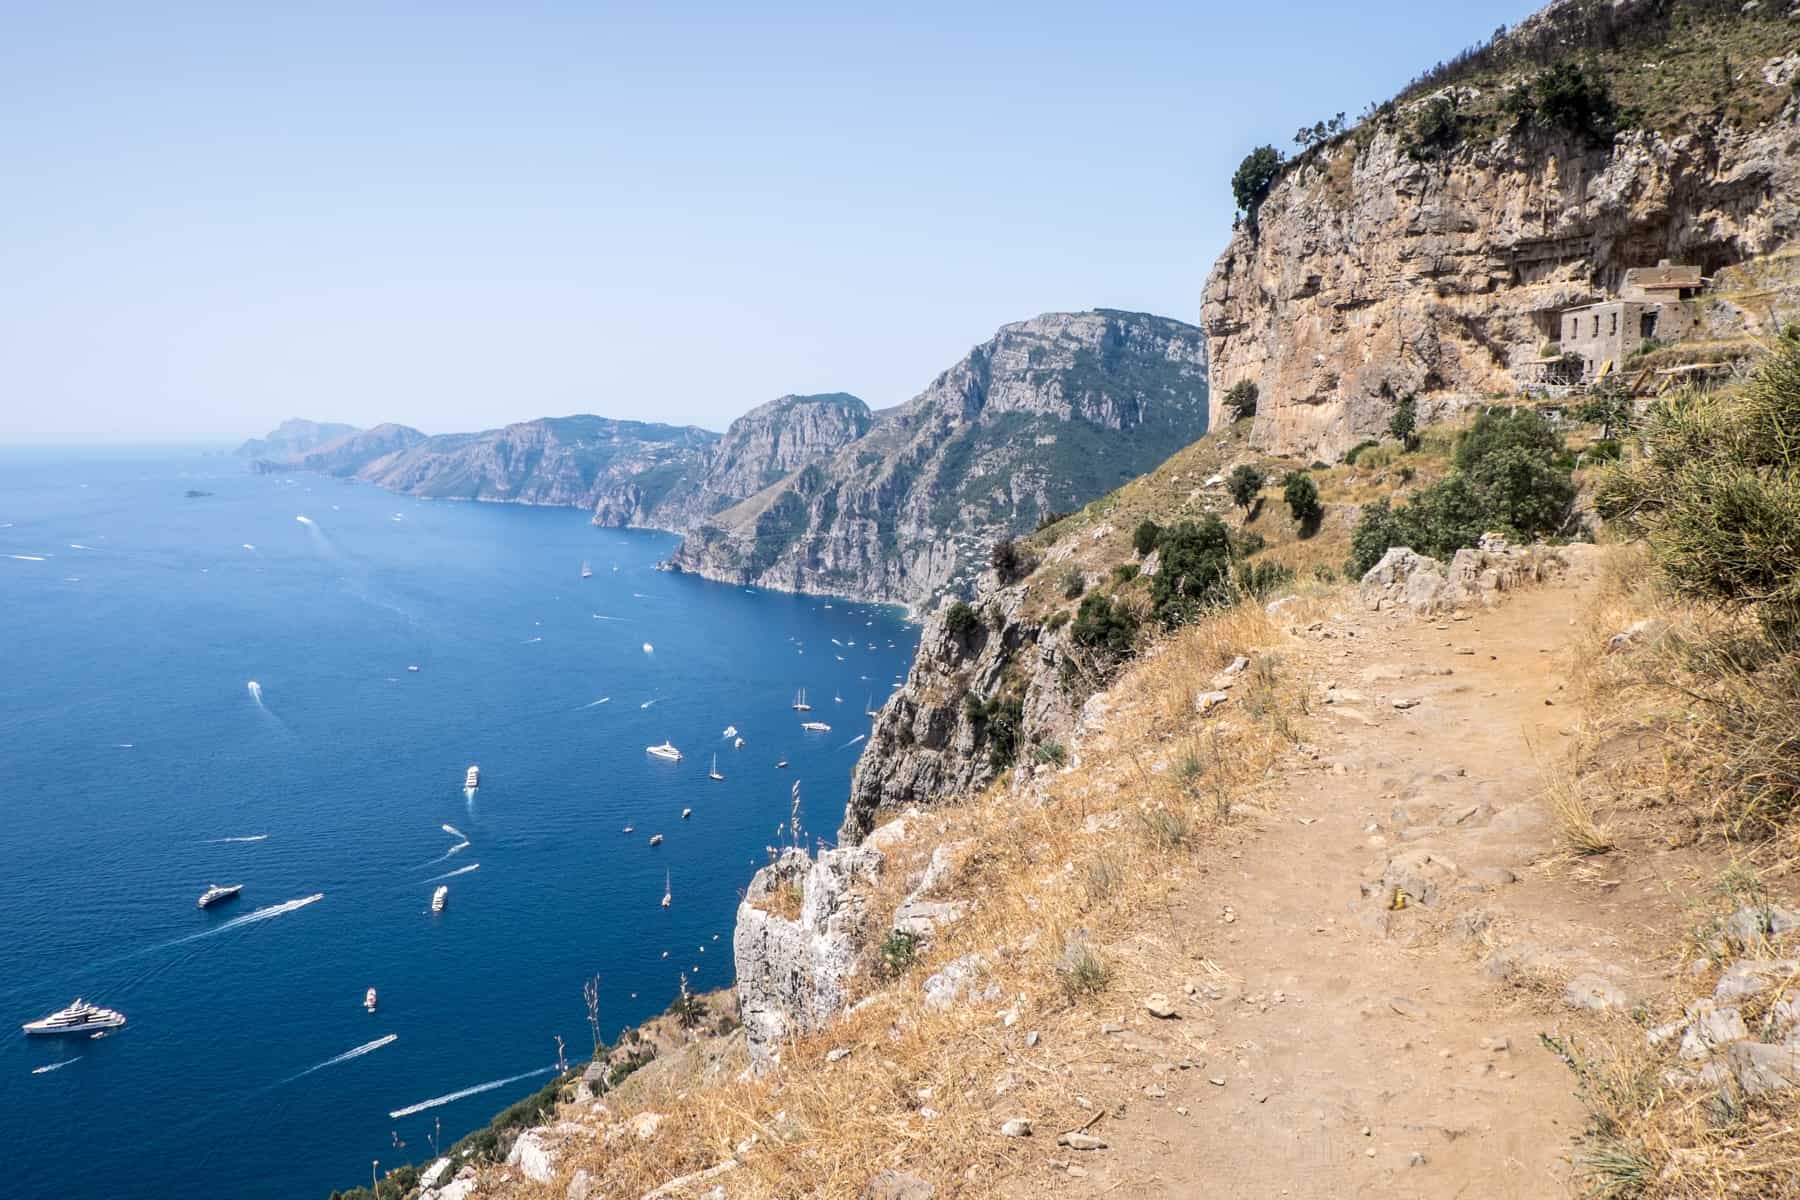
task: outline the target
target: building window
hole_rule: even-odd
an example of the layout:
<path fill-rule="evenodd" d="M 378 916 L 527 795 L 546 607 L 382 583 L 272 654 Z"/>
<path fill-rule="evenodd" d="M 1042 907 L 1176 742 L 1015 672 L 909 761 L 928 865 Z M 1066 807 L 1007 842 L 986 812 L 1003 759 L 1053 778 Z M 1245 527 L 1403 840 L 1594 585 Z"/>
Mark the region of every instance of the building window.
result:
<path fill-rule="evenodd" d="M 1599 316 L 1596 312 L 1592 319 L 1592 325 L 1591 336 L 1595 337 L 1599 337 Z"/>
<path fill-rule="evenodd" d="M 1618 313 L 1615 311 L 1610 314 L 1610 322 L 1609 335 L 1616 335 L 1618 332 Z"/>

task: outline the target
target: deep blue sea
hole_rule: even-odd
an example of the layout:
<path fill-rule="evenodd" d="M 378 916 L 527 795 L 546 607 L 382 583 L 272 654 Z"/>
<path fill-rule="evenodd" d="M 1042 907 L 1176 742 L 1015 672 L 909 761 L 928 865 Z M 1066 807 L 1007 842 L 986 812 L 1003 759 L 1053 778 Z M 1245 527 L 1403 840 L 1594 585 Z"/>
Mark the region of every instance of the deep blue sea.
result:
<path fill-rule="evenodd" d="M 655 571 L 671 537 L 594 529 L 581 511 L 416 500 L 318 477 L 257 477 L 217 451 L 0 449 L 0 1131 L 10 1195 L 88 1200 L 187 1195 L 312 1200 L 369 1178 L 370 1162 L 425 1161 L 436 1119 L 446 1144 L 545 1082 L 562 1035 L 572 1063 L 592 1052 L 581 983 L 600 973 L 606 1036 L 667 1006 L 685 970 L 697 991 L 731 983 L 731 926 L 739 894 L 788 815 L 790 784 L 801 781 L 804 826 L 829 838 L 837 828 L 867 717 L 910 663 L 916 634 L 892 609 L 746 590 Z M 18 1027 L 80 996 L 125 1012 L 129 1026 L 104 1040 L 25 1038 Z M 802 686 L 830 734 L 804 734 L 790 702 Z M 195 898 L 210 883 L 245 885 L 238 900 L 201 912 Z M 498 1080 L 511 1082 L 398 1117 L 389 1114 Z M 644 752 L 668 738 L 686 757 L 671 765 Z M 482 786 L 470 797 L 461 786 L 469 764 L 480 764 Z M 450 886 L 446 912 L 428 912 L 437 881 Z M 738 751 L 721 734 L 731 724 L 748 742 Z M 380 991 L 375 1015 L 361 1005 L 367 987 Z"/>

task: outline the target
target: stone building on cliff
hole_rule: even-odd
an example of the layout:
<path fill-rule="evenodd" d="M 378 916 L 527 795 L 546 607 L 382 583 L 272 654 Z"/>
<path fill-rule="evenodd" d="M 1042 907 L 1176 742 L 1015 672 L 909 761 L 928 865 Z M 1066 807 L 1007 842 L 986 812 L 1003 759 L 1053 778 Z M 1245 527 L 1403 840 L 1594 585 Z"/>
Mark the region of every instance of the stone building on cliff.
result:
<path fill-rule="evenodd" d="M 1694 327 L 1695 317 L 1690 302 L 1704 285 L 1700 266 L 1672 265 L 1666 259 L 1653 268 L 1638 268 L 1625 271 L 1618 295 L 1602 301 L 1564 310 L 1560 317 L 1560 350 L 1563 355 L 1579 355 L 1583 364 L 1583 379 L 1590 382 L 1619 368 L 1630 354 L 1652 339 L 1668 343 L 1685 337 Z"/>

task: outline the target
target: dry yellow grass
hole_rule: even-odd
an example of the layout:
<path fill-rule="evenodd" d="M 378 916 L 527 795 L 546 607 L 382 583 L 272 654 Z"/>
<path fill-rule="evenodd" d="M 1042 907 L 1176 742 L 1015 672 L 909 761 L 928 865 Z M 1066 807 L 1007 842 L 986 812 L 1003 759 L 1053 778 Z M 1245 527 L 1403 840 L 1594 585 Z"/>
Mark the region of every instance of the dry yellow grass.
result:
<path fill-rule="evenodd" d="M 786 1045 L 780 1066 L 762 1079 L 723 1081 L 685 1094 L 660 1087 L 655 1101 L 666 1119 L 650 1141 L 624 1140 L 567 1161 L 561 1180 L 516 1194 L 560 1197 L 573 1169 L 586 1168 L 601 1194 L 638 1197 L 670 1179 L 736 1158 L 728 1189 L 734 1197 L 852 1197 L 882 1168 L 910 1169 L 935 1181 L 940 1196 L 985 1196 L 1043 1163 L 996 1129 L 1009 1115 L 1029 1115 L 1047 1136 L 1083 1125 L 1121 1100 L 1122 1077 L 1099 1069 L 1134 1052 L 1095 1036 L 1098 1021 L 1134 1008 L 1145 993 L 1208 977 L 1205 947 L 1183 941 L 1168 916 L 1172 899 L 1211 844 L 1233 835 L 1220 818 L 1227 798 L 1256 781 L 1294 737 L 1306 683 L 1286 671 L 1282 636 L 1257 605 L 1227 610 L 1166 638 L 1118 679 L 1105 730 L 1079 747 L 1071 765 L 1041 785 L 1013 792 L 1004 780 L 980 796 L 912 822 L 932 829 L 891 856 L 869 911 L 884 920 L 936 843 L 969 838 L 976 848 L 947 890 L 981 902 L 898 978 L 885 979 L 874 965 L 862 974 L 864 1005 L 824 1030 Z M 933 1010 L 924 1003 L 921 982 L 946 961 L 980 953 L 998 997 Z M 1233 688 L 1234 702 L 1206 717 L 1196 716 L 1191 697 L 1240 652 L 1258 664 Z M 639 1099 L 629 1085 L 609 1099 L 614 1120 L 628 1116 Z M 837 1063 L 825 1062 L 826 1051 L 842 1046 L 853 1052 Z M 1199 765 L 1179 766 L 1190 751 Z"/>

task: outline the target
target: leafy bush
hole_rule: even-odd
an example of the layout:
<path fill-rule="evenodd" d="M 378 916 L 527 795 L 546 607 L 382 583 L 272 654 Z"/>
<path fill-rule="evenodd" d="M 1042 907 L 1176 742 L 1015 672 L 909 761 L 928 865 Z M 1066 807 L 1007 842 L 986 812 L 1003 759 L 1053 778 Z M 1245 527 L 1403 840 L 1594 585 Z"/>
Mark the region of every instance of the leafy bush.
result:
<path fill-rule="evenodd" d="M 1062 592 L 1065 599 L 1075 599 L 1080 597 L 1086 589 L 1085 576 L 1079 567 L 1071 566 L 1064 572 L 1062 579 Z"/>
<path fill-rule="evenodd" d="M 945 626 L 948 633 L 960 642 L 966 642 L 970 636 L 981 623 L 976 611 L 966 602 L 958 600 L 951 605 L 945 616 Z"/>
<path fill-rule="evenodd" d="M 1116 604 L 1104 594 L 1091 593 L 1082 600 L 1072 627 L 1073 640 L 1079 645 L 1102 652 L 1114 658 L 1124 658 L 1131 653 L 1138 630 L 1137 618 L 1123 604 Z"/>
<path fill-rule="evenodd" d="M 1136 554 L 1143 557 L 1153 550 L 1162 531 L 1160 526 L 1153 520 L 1146 518 L 1135 528 L 1133 536 L 1133 547 Z"/>
<path fill-rule="evenodd" d="M 1405 544 L 1405 534 L 1401 521 L 1391 508 L 1387 500 L 1383 499 L 1364 506 L 1351 540 L 1351 551 L 1347 572 L 1352 578 L 1359 579 L 1376 565 L 1389 548 Z"/>
<path fill-rule="evenodd" d="M 1415 395 L 1410 392 L 1399 398 L 1389 420 L 1388 431 L 1394 437 L 1409 451 L 1416 449 L 1418 443 L 1417 432 L 1417 404 Z"/>
<path fill-rule="evenodd" d="M 1266 480 L 1264 473 L 1251 464 L 1241 464 L 1232 470 L 1226 480 L 1226 488 L 1234 503 L 1239 508 L 1247 510 L 1256 499 Z"/>
<path fill-rule="evenodd" d="M 1464 121 L 1458 106 L 1450 96 L 1440 94 L 1419 107 L 1403 139 L 1403 144 L 1407 153 L 1416 160 L 1427 161 L 1439 158 L 1453 150 L 1462 142 L 1464 134 Z"/>
<path fill-rule="evenodd" d="M 1034 761 L 1041 765 L 1047 765 L 1061 768 L 1067 762 L 1067 751 L 1061 743 L 1054 741 L 1047 741 L 1036 747 L 1033 753 Z"/>
<path fill-rule="evenodd" d="M 1348 465 L 1356 465 L 1361 455 L 1366 451 L 1375 448 L 1380 444 L 1376 441 L 1371 439 L 1360 442 L 1349 450 L 1344 457 L 1344 462 Z"/>
<path fill-rule="evenodd" d="M 1014 539 L 1006 538 L 994 544 L 990 556 L 990 564 L 1002 584 L 1009 584 L 1029 574 L 1037 565 Z"/>
<path fill-rule="evenodd" d="M 1115 584 L 1127 584 L 1138 578 L 1141 572 L 1139 564 L 1132 563 L 1116 564 L 1111 571 L 1111 577 Z"/>
<path fill-rule="evenodd" d="M 890 930 L 880 947 L 881 964 L 888 977 L 896 977 L 905 973 L 916 959 L 919 946 L 919 938 L 914 934 L 898 930 Z"/>
<path fill-rule="evenodd" d="M 1619 112 L 1605 79 L 1598 71 L 1590 75 L 1576 62 L 1564 62 L 1553 65 L 1539 74 L 1530 86 L 1534 108 L 1527 117 L 1569 134 L 1584 137 L 1599 145 L 1611 141 L 1617 126 Z"/>
<path fill-rule="evenodd" d="M 965 715 L 980 728 L 988 742 L 988 755 L 990 766 L 996 770 L 1004 770 L 1015 761 L 1023 711 L 1022 699 L 1016 696 L 981 698 L 971 691 L 965 695 Z"/>
<path fill-rule="evenodd" d="M 1152 614 L 1168 629 L 1191 619 L 1203 606 L 1220 602 L 1229 596 L 1231 557 L 1230 533 L 1216 516 L 1209 515 L 1198 523 L 1185 521 L 1165 531 L 1159 544 L 1160 568 L 1152 583 Z"/>
<path fill-rule="evenodd" d="M 1237 573 L 1237 582 L 1240 590 L 1250 595 L 1260 598 L 1290 582 L 1293 577 L 1292 568 L 1277 562 L 1266 561 L 1240 563 Z"/>
<path fill-rule="evenodd" d="M 1281 170 L 1283 156 L 1274 147 L 1266 145 L 1255 149 L 1242 160 L 1233 175 L 1231 182 L 1233 197 L 1237 207 L 1244 215 L 1251 229 L 1255 229 L 1258 209 L 1272 187 Z"/>
<path fill-rule="evenodd" d="M 1255 382 L 1247 379 L 1234 383 L 1226 393 L 1223 404 L 1234 413 L 1234 419 L 1243 419 L 1255 415 L 1259 396 L 1259 390 Z"/>
<path fill-rule="evenodd" d="M 1323 514 L 1323 507 L 1320 501 L 1317 486 L 1308 474 L 1296 471 L 1287 474 L 1283 486 L 1283 497 L 1293 519 L 1305 530 L 1315 529 Z"/>

